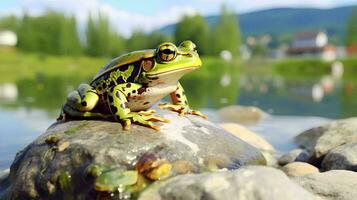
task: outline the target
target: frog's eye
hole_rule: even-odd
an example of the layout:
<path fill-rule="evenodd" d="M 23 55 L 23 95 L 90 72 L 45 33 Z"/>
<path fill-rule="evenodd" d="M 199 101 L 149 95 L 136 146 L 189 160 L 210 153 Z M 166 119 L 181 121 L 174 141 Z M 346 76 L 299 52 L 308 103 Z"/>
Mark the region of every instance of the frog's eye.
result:
<path fill-rule="evenodd" d="M 141 63 L 141 66 L 144 71 L 147 72 L 151 70 L 154 66 L 155 64 L 153 59 L 145 59 L 147 60 L 143 60 Z"/>
<path fill-rule="evenodd" d="M 157 53 L 160 60 L 166 62 L 174 60 L 176 58 L 177 52 L 176 46 L 172 45 L 174 44 L 167 43 L 162 45 L 158 48 L 158 49 Z"/>

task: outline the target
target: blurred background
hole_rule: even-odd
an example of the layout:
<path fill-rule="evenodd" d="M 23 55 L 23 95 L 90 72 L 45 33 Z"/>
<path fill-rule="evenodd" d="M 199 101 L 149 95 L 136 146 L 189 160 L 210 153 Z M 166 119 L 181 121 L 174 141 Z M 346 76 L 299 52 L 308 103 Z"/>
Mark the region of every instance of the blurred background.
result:
<path fill-rule="evenodd" d="M 185 76 L 182 81 L 192 108 L 203 110 L 213 121 L 217 121 L 217 110 L 230 105 L 244 105 L 255 106 L 272 115 L 264 121 L 249 127 L 265 137 L 281 151 L 290 148 L 283 145 L 279 134 L 295 134 L 304 129 L 335 119 L 357 116 L 357 11 L 357 0 L 340 0 L 308 1 L 304 0 L 280 1 L 263 0 L 253 1 L 214 0 L 150 1 L 130 0 L 0 0 L 0 170 L 9 167 L 15 153 L 43 132 L 58 116 L 61 106 L 69 92 L 77 87 L 79 83 L 87 82 L 112 58 L 131 51 L 152 48 L 165 41 L 170 41 L 179 44 L 182 40 L 190 39 L 196 43 L 203 62 L 202 68 Z M 272 132 L 276 133 L 275 137 L 267 134 Z"/>

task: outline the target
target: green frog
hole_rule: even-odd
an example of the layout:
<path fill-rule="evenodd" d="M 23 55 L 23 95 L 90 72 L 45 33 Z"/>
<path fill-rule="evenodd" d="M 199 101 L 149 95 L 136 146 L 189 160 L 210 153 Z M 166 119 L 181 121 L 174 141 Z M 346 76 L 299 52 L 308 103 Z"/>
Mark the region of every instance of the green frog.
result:
<path fill-rule="evenodd" d="M 168 42 L 160 44 L 157 49 L 135 51 L 115 58 L 95 75 L 89 84 L 80 84 L 77 90 L 70 93 L 62 109 L 61 119 L 72 118 L 84 118 L 88 117 L 113 118 L 123 125 L 124 130 L 129 130 L 132 122 L 158 130 L 161 128 L 152 122 L 170 122 L 167 119 L 153 115 L 156 110 L 150 110 L 151 107 L 164 97 L 170 94 L 172 103 L 159 104 L 159 108 L 164 109 L 168 109 L 177 112 L 182 116 L 186 114 L 191 114 L 200 116 L 207 119 L 201 112 L 190 109 L 184 90 L 179 80 L 183 75 L 193 70 L 200 68 L 202 63 L 197 52 L 195 43 L 188 41 L 184 41 L 178 46 Z"/>

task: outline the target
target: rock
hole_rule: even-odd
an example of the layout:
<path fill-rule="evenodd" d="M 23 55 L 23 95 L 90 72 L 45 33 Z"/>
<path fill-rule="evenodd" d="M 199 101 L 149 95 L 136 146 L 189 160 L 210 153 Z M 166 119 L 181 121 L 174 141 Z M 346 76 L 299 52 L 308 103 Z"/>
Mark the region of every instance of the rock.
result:
<path fill-rule="evenodd" d="M 231 105 L 233 106 L 228 106 L 220 109 L 218 110 L 218 114 L 222 122 L 232 122 L 247 125 L 256 123 L 266 115 L 267 115 L 265 112 L 260 109 L 256 107 L 250 106 L 245 106 Z"/>
<path fill-rule="evenodd" d="M 283 155 L 278 159 L 278 163 L 283 166 L 289 163 L 296 162 L 307 162 L 309 160 L 310 156 L 310 155 L 306 150 L 300 149 L 295 149 Z"/>
<path fill-rule="evenodd" d="M 9 186 L 9 182 L 8 177 L 9 173 L 9 169 L 5 169 L 7 170 L 1 170 L 0 173 L 0 198 L 1 200 L 4 199 L 9 198 L 6 195 L 7 190 Z"/>
<path fill-rule="evenodd" d="M 123 131 L 120 123 L 107 121 L 87 120 L 69 121 L 65 123 L 57 123 L 53 125 L 42 135 L 18 154 L 11 166 L 9 178 L 10 184 L 7 195 L 12 199 L 59 199 L 78 198 L 93 199 L 100 198 L 95 195 L 109 195 L 100 193 L 95 192 L 94 184 L 102 191 L 111 189 L 117 186 L 119 193 L 114 194 L 118 196 L 131 196 L 127 191 L 139 191 L 153 180 L 168 176 L 174 176 L 180 173 L 198 173 L 223 169 L 236 169 L 245 165 L 265 164 L 265 160 L 259 150 L 226 132 L 221 128 L 208 121 L 196 116 L 179 117 L 176 113 L 168 111 L 161 111 L 156 114 L 169 119 L 172 123 L 162 124 L 160 132 L 141 126 L 135 125 L 128 131 Z M 120 178 L 115 180 L 111 177 L 111 173 Z M 134 169 L 141 173 L 134 177 Z M 122 184 L 131 188 L 121 188 Z M 137 185 L 131 185 L 135 180 Z"/>
<path fill-rule="evenodd" d="M 347 118 L 349 119 L 338 120 L 330 123 L 324 126 L 319 127 L 308 130 L 298 135 L 295 139 L 296 143 L 301 147 L 307 150 L 312 153 L 315 158 L 319 159 L 326 155 L 329 151 L 339 146 L 344 144 L 353 142 L 357 142 L 357 118 Z"/>
<path fill-rule="evenodd" d="M 265 151 L 274 153 L 275 151 L 274 147 L 263 138 L 257 134 L 253 132 L 241 125 L 234 123 L 220 123 L 222 124 L 218 124 L 227 131 L 231 133 L 235 136 L 241 139 L 251 145 L 261 150 L 261 151 Z"/>
<path fill-rule="evenodd" d="M 355 200 L 357 196 L 357 192 L 356 188 L 357 184 L 357 173 L 355 172 L 344 170 L 332 170 L 322 173 L 318 173 L 310 174 L 303 176 L 293 178 L 294 181 L 303 187 L 310 192 L 315 194 L 323 199 L 330 200 Z"/>
<path fill-rule="evenodd" d="M 241 125 L 234 123 L 221 123 L 220 126 L 230 133 L 246 142 L 251 145 L 259 149 L 262 153 L 266 161 L 268 166 L 275 166 L 277 165 L 277 161 L 275 157 L 275 151 L 274 147 L 263 138 L 257 134 L 253 132 Z"/>
<path fill-rule="evenodd" d="M 351 143 L 343 145 L 331 150 L 324 158 L 321 165 L 322 169 L 323 170 L 342 169 L 349 170 L 357 172 L 357 142 L 353 142 L 355 143 Z"/>
<path fill-rule="evenodd" d="M 291 177 L 300 176 L 312 173 L 318 173 L 319 171 L 319 169 L 314 166 L 307 163 L 301 162 L 293 162 L 288 164 L 283 167 L 282 166 L 282 171 L 284 171 L 286 175 L 290 176 Z"/>
<path fill-rule="evenodd" d="M 269 166 L 274 167 L 278 167 L 278 163 L 274 153 L 263 151 L 262 152 L 262 153 L 266 161 L 266 165 Z"/>
<path fill-rule="evenodd" d="M 233 200 L 237 199 L 256 200 L 256 199 L 263 200 L 283 200 L 316 199 L 313 195 L 294 183 L 283 173 L 279 170 L 268 167 L 248 166 L 232 171 L 199 174 L 181 175 L 160 183 L 149 188 L 140 195 L 139 200 L 164 200 L 188 200 L 205 199 L 214 200 L 229 199 Z"/>

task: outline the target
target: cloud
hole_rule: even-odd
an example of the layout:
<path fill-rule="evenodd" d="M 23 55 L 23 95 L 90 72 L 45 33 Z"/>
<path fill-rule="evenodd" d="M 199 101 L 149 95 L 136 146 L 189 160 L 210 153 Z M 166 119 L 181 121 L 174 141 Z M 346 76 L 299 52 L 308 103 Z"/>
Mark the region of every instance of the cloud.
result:
<path fill-rule="evenodd" d="M 59 1 L 55 0 L 22 0 L 18 6 L 8 8 L 0 15 L 7 15 L 11 14 L 21 16 L 25 11 L 30 15 L 37 16 L 49 9 L 54 10 L 61 11 L 69 15 L 74 15 L 76 18 L 80 27 L 84 27 L 90 14 L 94 15 L 100 12 L 107 15 L 114 30 L 116 30 L 125 36 L 129 36 L 134 29 L 141 29 L 148 32 L 168 24 L 177 22 L 183 15 L 192 15 L 198 12 L 193 7 L 189 6 L 172 6 L 167 8 L 165 12 L 158 12 L 152 15 L 146 15 L 139 13 L 118 9 L 107 3 L 97 0 L 63 0 Z"/>

